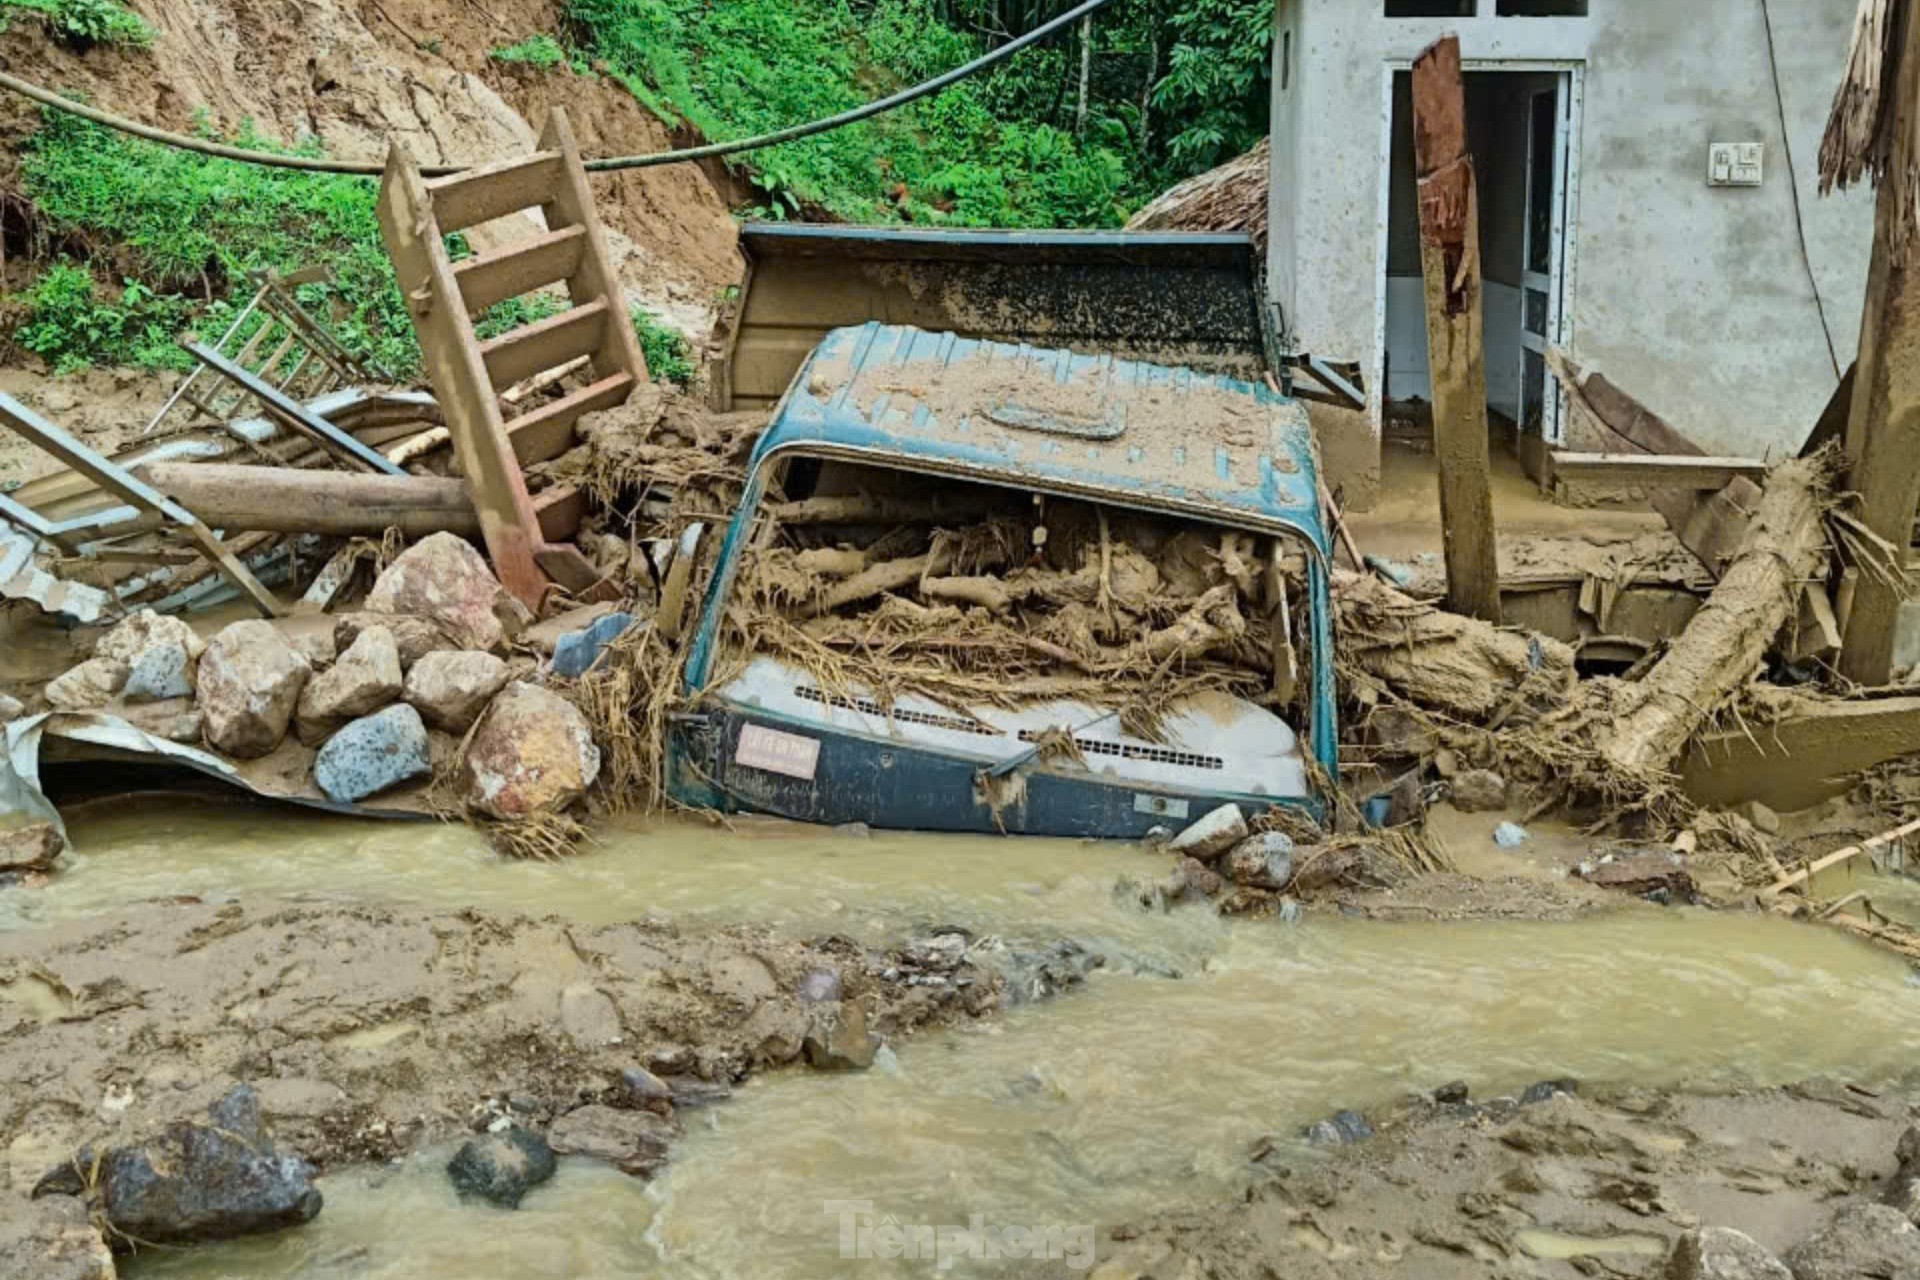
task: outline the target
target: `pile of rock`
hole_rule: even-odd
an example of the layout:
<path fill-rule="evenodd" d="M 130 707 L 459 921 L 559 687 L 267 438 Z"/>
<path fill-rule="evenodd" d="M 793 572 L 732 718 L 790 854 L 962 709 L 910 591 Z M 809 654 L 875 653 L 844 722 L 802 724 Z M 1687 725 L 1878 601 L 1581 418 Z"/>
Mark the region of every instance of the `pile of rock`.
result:
<path fill-rule="evenodd" d="M 563 808 L 581 796 L 597 777 L 600 757 L 584 717 L 566 700 L 516 675 L 505 654 L 514 606 L 477 551 L 462 539 L 444 532 L 424 539 L 399 556 L 378 578 L 360 613 L 338 618 L 329 634 L 256 619 L 233 623 L 204 642 L 184 621 L 143 610 L 100 639 L 93 656 L 47 685 L 44 696 L 52 710 L 107 710 L 160 737 L 206 747 L 233 760 L 254 760 L 274 754 L 291 738 L 314 751 L 312 782 L 330 801 L 355 803 L 433 775 L 436 760 L 451 760 L 467 734 L 461 777 L 469 809 L 507 820 Z"/>

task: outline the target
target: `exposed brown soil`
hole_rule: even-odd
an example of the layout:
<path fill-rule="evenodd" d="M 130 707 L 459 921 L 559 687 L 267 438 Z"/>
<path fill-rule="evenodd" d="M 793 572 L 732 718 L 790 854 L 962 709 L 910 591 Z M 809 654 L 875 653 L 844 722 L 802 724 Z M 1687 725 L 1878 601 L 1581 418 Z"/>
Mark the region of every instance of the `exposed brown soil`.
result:
<path fill-rule="evenodd" d="M 629 1066 L 726 1082 L 800 1056 L 803 1038 L 833 1004 L 804 1004 L 796 990 L 809 971 L 831 969 L 842 983 L 842 1008 L 859 1003 L 871 1030 L 885 1037 L 993 1007 L 1000 983 L 964 962 L 933 980 L 908 981 L 894 959 L 843 940 L 798 943 L 755 928 L 683 933 L 662 920 L 590 928 L 562 920 L 355 905 L 244 901 L 223 905 L 158 901 L 62 925 L 0 934 L 0 1139 L 6 1187 L 18 1194 L 83 1142 L 126 1140 L 203 1109 L 236 1080 L 254 1083 L 282 1142 L 321 1164 L 391 1156 L 456 1133 L 506 1106 L 535 1123 L 614 1092 Z"/>
<path fill-rule="evenodd" d="M 1244 1200 L 1110 1228 L 1098 1246 L 1103 1278 L 1208 1276 L 1221 1280 L 1283 1276 L 1290 1280 L 1357 1280 L 1391 1276 L 1436 1280 L 1481 1280 L 1489 1276 L 1661 1276 L 1672 1241 L 1694 1226 L 1733 1227 L 1779 1254 L 1820 1228 L 1845 1204 L 1877 1198 L 1896 1169 L 1895 1148 L 1920 1094 L 1870 1091 L 1818 1081 L 1798 1088 L 1706 1097 L 1623 1086 L 1590 1098 L 1562 1094 L 1531 1106 L 1451 1107 L 1414 1099 L 1395 1116 L 1375 1118 L 1379 1136 L 1321 1155 L 1288 1136 L 1254 1144 L 1254 1179 Z"/>

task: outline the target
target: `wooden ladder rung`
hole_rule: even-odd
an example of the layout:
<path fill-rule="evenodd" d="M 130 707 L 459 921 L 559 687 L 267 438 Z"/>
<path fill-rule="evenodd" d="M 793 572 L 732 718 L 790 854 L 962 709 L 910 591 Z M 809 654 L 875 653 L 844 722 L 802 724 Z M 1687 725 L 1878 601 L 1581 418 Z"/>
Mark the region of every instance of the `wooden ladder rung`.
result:
<path fill-rule="evenodd" d="M 469 315 L 477 315 L 498 302 L 570 278 L 578 268 L 586 243 L 585 227 L 571 226 L 470 257 L 454 264 L 453 273 Z"/>
<path fill-rule="evenodd" d="M 571 447 L 573 423 L 584 414 L 623 402 L 633 387 L 635 379 L 623 371 L 589 384 L 558 400 L 548 402 L 532 412 L 506 423 L 506 431 L 520 464 L 526 465 L 556 457 Z"/>
<path fill-rule="evenodd" d="M 585 514 L 586 494 L 573 485 L 558 485 L 531 496 L 543 538 L 550 543 L 570 542 L 577 533 Z"/>
<path fill-rule="evenodd" d="M 500 389 L 595 350 L 600 342 L 609 309 L 607 300 L 600 298 L 518 328 L 480 344 L 480 353 L 494 388 Z"/>
<path fill-rule="evenodd" d="M 562 158 L 557 152 L 542 152 L 426 182 L 435 219 L 442 234 L 449 234 L 507 214 L 545 204 L 565 178 Z"/>

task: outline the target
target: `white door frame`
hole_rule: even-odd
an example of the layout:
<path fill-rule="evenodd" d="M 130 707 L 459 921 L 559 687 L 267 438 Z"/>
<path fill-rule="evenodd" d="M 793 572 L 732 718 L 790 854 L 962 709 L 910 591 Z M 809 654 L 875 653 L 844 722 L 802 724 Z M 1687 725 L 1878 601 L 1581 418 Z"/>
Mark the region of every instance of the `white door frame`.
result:
<path fill-rule="evenodd" d="M 1558 289 L 1550 294 L 1549 342 L 1566 349 L 1571 343 L 1577 255 L 1578 203 L 1585 61 L 1576 59 L 1462 59 L 1462 72 L 1551 72 L 1563 75 L 1564 99 L 1559 125 L 1565 144 L 1556 149 L 1557 184 L 1561 197 L 1556 203 L 1555 233 L 1561 248 Z M 1387 340 L 1387 270 L 1389 247 L 1395 73 L 1411 71 L 1412 59 L 1386 59 L 1382 70 L 1375 255 L 1374 349 L 1370 369 L 1369 417 L 1374 440 L 1383 441 Z M 1542 435 L 1549 444 L 1561 444 L 1564 434 L 1563 398 L 1550 374 L 1546 382 L 1553 393 L 1543 398 Z"/>

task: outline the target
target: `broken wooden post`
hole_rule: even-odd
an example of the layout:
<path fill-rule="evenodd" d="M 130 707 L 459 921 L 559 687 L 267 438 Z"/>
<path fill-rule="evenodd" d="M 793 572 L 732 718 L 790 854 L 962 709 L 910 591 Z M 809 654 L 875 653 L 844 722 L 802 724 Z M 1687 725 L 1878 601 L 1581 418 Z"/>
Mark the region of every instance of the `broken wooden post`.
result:
<path fill-rule="evenodd" d="M 1425 289 L 1434 425 L 1447 582 L 1446 603 L 1451 610 L 1498 623 L 1501 611 L 1490 483 L 1476 189 L 1465 129 L 1464 94 L 1457 37 L 1448 36 L 1426 49 L 1412 65 L 1412 94 L 1421 247 Z"/>
<path fill-rule="evenodd" d="M 1905 555 L 1920 499 L 1920 278 L 1911 259 L 1916 231 L 1912 164 L 1920 149 L 1920 22 L 1913 21 L 1911 4 L 1895 6 L 1893 22 L 1871 23 L 1863 10 L 1846 79 L 1839 90 L 1820 154 L 1822 191 L 1870 176 L 1879 186 L 1871 263 L 1861 329 L 1853 397 L 1846 432 L 1850 487 L 1859 494 L 1861 520 Z M 1861 684 L 1880 685 L 1889 681 L 1902 588 L 1886 575 L 1860 573 L 1839 664 L 1842 674 Z"/>

